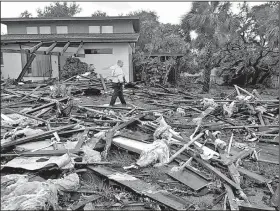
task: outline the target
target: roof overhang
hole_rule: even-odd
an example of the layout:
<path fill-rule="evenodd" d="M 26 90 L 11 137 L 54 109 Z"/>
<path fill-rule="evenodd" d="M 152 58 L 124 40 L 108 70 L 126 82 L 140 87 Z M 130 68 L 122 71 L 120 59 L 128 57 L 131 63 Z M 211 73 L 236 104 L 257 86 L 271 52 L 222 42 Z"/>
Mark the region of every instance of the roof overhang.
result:
<path fill-rule="evenodd" d="M 16 43 L 37 42 L 51 42 L 53 41 L 66 43 L 64 42 L 71 42 L 98 43 L 135 43 L 137 42 L 139 38 L 139 34 L 135 33 L 115 33 L 111 34 L 107 33 L 109 34 L 33 34 L 20 34 L 2 35 L 1 38 L 1 42 L 2 44 L 9 43 Z"/>

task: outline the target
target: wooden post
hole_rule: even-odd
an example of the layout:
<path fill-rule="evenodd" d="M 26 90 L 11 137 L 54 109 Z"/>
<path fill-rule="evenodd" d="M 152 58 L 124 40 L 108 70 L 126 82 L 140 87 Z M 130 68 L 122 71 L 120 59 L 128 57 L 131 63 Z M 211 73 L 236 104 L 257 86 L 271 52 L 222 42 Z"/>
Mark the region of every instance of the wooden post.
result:
<path fill-rule="evenodd" d="M 103 79 L 102 74 L 100 74 L 100 77 L 104 91 L 107 92 L 107 88 L 105 82 L 104 81 L 104 77 Z"/>
<path fill-rule="evenodd" d="M 20 80 L 21 82 L 21 80 L 25 74 L 32 63 L 36 56 L 36 54 L 32 53 L 26 64 L 22 70 L 20 74 L 16 80 L 17 84 Z"/>

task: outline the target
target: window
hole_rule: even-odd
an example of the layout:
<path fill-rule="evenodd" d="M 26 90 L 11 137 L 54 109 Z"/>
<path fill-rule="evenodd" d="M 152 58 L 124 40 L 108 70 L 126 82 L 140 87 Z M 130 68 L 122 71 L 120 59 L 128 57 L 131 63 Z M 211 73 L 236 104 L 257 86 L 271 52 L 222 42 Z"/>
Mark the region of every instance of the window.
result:
<path fill-rule="evenodd" d="M 113 33 L 113 26 L 102 26 L 102 33 Z"/>
<path fill-rule="evenodd" d="M 26 27 L 27 33 L 28 34 L 38 34 L 38 28 L 36 27 Z"/>
<path fill-rule="evenodd" d="M 113 49 L 111 48 L 107 48 L 109 49 L 87 49 L 83 50 L 85 51 L 85 54 L 113 54 Z"/>
<path fill-rule="evenodd" d="M 51 30 L 50 26 L 42 26 L 38 27 L 40 28 L 40 34 L 51 34 Z"/>
<path fill-rule="evenodd" d="M 3 52 L 1 52 L 1 65 L 4 65 L 3 58 Z"/>
<path fill-rule="evenodd" d="M 100 33 L 100 26 L 89 26 L 89 33 Z"/>
<path fill-rule="evenodd" d="M 57 34 L 68 34 L 68 27 L 66 26 L 56 26 L 56 30 Z"/>

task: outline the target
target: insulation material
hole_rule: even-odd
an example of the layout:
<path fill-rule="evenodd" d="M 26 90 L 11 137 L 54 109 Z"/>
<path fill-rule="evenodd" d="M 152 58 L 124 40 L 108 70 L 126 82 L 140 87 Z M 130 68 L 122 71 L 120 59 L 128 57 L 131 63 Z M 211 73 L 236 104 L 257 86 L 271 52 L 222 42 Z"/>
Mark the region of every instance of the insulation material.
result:
<path fill-rule="evenodd" d="M 177 108 L 176 113 L 180 115 L 181 116 L 185 116 L 186 114 L 184 109 L 182 108 Z"/>
<path fill-rule="evenodd" d="M 229 117 L 231 117 L 234 111 L 235 106 L 235 102 L 234 101 L 229 104 L 227 103 L 223 104 L 223 112 L 224 116 Z"/>
<path fill-rule="evenodd" d="M 227 145 L 226 142 L 220 139 L 216 139 L 214 142 L 215 147 L 217 147 L 221 149 L 225 149 Z"/>
<path fill-rule="evenodd" d="M 35 135 L 39 133 L 43 133 L 44 131 L 40 129 L 32 129 L 27 127 L 27 128 L 22 129 L 18 130 L 17 129 L 17 128 L 14 130 L 10 132 L 6 133 L 1 141 L 1 144 L 11 141 L 15 140 L 18 138 L 16 137 L 21 137 L 26 136 L 26 137 Z"/>
<path fill-rule="evenodd" d="M 154 144 L 149 145 L 148 148 L 144 149 L 141 154 L 136 164 L 141 167 L 144 167 L 149 165 L 155 162 L 159 161 L 159 163 L 154 165 L 155 167 L 163 164 L 168 163 L 169 159 L 169 148 L 166 142 L 162 139 L 163 140 L 157 140 L 152 143 Z"/>
<path fill-rule="evenodd" d="M 268 111 L 267 110 L 264 106 L 258 106 L 254 108 L 256 109 L 255 110 L 260 113 L 263 114 L 263 113 Z"/>
<path fill-rule="evenodd" d="M 239 95 L 237 97 L 236 95 L 236 100 L 242 103 L 246 103 L 245 104 L 250 102 L 250 100 L 251 102 L 253 98 L 251 97 L 253 96 L 249 96 Z"/>
<path fill-rule="evenodd" d="M 55 185 L 58 191 L 76 191 L 80 187 L 79 182 L 79 177 L 77 173 L 72 173 L 74 174 L 70 174 L 61 179 L 50 179 L 46 181 L 50 184 L 51 184 Z"/>
<path fill-rule="evenodd" d="M 194 142 L 195 145 L 200 148 L 203 152 L 204 153 L 200 154 L 201 158 L 205 160 L 208 160 L 214 157 L 218 157 L 217 158 L 220 156 L 219 153 L 216 152 L 209 148 L 204 146 L 198 142 Z"/>
<path fill-rule="evenodd" d="M 204 118 L 212 112 L 214 111 L 217 106 L 217 103 L 215 107 L 213 106 L 208 107 L 205 111 L 204 111 L 197 117 L 192 120 L 196 125 L 201 125 L 203 118 Z"/>
<path fill-rule="evenodd" d="M 200 103 L 205 107 L 203 108 L 213 107 L 217 107 L 218 106 L 217 103 L 215 103 L 214 99 L 204 98 L 203 97 L 203 101 Z"/>
<path fill-rule="evenodd" d="M 87 146 L 84 145 L 82 148 L 82 149 L 84 153 L 84 155 L 82 159 L 83 162 L 93 163 L 94 162 L 100 162 L 101 160 L 101 156 L 100 152 L 96 151 L 92 149 Z"/>
<path fill-rule="evenodd" d="M 28 170 L 37 170 L 43 168 L 48 165 L 52 164 L 56 164 L 59 168 L 66 169 L 74 168 L 73 159 L 67 154 L 65 154 L 61 156 L 45 157 L 17 157 L 13 159 L 4 165 L 2 165 L 3 167 L 20 168 Z"/>
<path fill-rule="evenodd" d="M 57 210 L 59 209 L 58 202 L 58 197 L 57 192 L 65 190 L 70 191 L 74 191 L 78 189 L 79 185 L 79 176 L 75 173 L 67 176 L 61 179 L 48 180 L 44 182 L 35 181 L 29 182 L 27 175 L 23 175 L 15 174 L 3 176 L 1 178 L 1 210 Z"/>
<path fill-rule="evenodd" d="M 20 125 L 21 126 L 34 125 L 36 126 L 43 123 L 43 122 L 26 117 L 19 114 L 12 114 L 4 115 L 9 118 L 9 121 L 6 117 L 4 120 L 2 113 L 1 115 L 2 120 L 3 119 L 1 122 L 1 125 L 6 126 Z"/>

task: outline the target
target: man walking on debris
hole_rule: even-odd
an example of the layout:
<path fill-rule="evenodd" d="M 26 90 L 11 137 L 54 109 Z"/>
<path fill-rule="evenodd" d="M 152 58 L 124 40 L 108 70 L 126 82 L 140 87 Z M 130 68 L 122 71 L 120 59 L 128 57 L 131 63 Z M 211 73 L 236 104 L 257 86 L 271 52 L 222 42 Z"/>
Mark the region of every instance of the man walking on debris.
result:
<path fill-rule="evenodd" d="M 119 60 L 118 60 L 117 64 L 109 68 L 112 71 L 111 76 L 112 80 L 112 84 L 114 91 L 112 97 L 111 96 L 110 106 L 114 106 L 114 105 L 117 98 L 118 96 L 123 106 L 126 106 L 126 102 L 123 95 L 123 84 L 126 83 L 125 76 L 122 69 L 123 65 L 123 61 Z"/>

